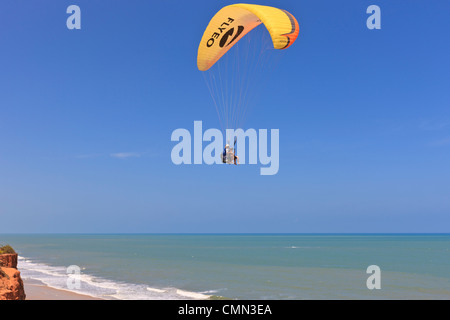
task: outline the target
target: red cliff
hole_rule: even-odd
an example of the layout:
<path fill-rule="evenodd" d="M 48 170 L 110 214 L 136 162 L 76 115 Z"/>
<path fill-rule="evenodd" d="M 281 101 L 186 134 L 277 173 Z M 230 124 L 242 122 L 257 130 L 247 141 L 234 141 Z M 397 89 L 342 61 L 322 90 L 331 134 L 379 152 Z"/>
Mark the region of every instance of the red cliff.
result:
<path fill-rule="evenodd" d="M 17 254 L 0 254 L 0 300 L 25 300 L 26 295 L 25 295 L 23 282 L 20 276 L 20 273 L 17 269 Z"/>

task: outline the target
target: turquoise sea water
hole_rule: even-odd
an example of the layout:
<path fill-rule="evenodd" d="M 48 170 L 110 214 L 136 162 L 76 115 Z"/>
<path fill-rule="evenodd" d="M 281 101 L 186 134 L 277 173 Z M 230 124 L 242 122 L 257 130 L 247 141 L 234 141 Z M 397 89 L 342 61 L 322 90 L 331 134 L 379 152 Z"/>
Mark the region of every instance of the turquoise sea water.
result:
<path fill-rule="evenodd" d="M 67 289 L 67 266 L 78 265 L 82 272 L 80 289 L 74 291 L 109 299 L 181 299 L 219 297 L 238 299 L 450 299 L 450 235 L 311 235 L 293 234 L 149 235 L 0 235 L 0 244 L 11 244 L 19 254 L 19 268 L 24 279 L 36 279 L 56 288 Z M 367 290 L 366 281 L 369 276 L 365 271 L 370 264 L 381 267 L 381 290 Z"/>

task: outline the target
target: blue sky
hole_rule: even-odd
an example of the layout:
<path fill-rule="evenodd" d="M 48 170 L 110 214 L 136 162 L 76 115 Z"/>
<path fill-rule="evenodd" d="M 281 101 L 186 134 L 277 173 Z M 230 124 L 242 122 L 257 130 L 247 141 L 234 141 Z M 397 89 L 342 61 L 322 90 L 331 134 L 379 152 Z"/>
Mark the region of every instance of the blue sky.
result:
<path fill-rule="evenodd" d="M 172 130 L 179 128 L 193 129 L 193 120 L 202 120 L 206 128 L 220 126 L 203 77 L 195 66 L 198 44 L 209 19 L 223 6 L 233 1 L 30 1 L 7 1 L 0 2 L 0 233 L 11 232 L 300 232 L 450 232 L 450 62 L 448 1 L 320 0 L 248 2 L 285 8 L 298 18 L 301 30 L 297 42 L 283 54 L 271 81 L 246 122 L 247 127 L 280 129 L 280 172 L 274 176 L 259 176 L 259 166 L 192 165 L 176 166 L 170 160 Z M 80 5 L 82 12 L 82 30 L 71 31 L 66 28 L 66 8 L 72 4 Z M 366 29 L 366 7 L 378 4 L 382 12 L 382 29 L 373 31 Z"/>

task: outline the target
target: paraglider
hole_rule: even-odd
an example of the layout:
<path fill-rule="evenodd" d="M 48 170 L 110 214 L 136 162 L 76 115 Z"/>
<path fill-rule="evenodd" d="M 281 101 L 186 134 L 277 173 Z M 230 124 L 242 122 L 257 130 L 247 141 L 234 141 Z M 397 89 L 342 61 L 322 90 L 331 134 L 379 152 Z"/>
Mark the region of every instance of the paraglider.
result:
<path fill-rule="evenodd" d="M 251 4 L 234 4 L 222 8 L 211 20 L 205 31 L 199 46 L 198 53 L 197 63 L 199 71 L 205 71 L 209 69 L 227 52 L 248 33 L 261 24 L 264 24 L 271 36 L 273 43 L 274 49 L 286 49 L 292 45 L 298 37 L 299 31 L 299 26 L 297 21 L 294 16 L 287 11 L 271 7 Z"/>
<path fill-rule="evenodd" d="M 234 147 L 235 148 L 229 147 L 231 146 L 227 143 L 225 146 L 221 156 L 222 160 L 222 163 L 232 164 L 233 163 L 236 165 L 240 164 L 239 163 L 239 158 L 236 153 L 237 153 L 236 146 L 237 142 L 237 138 L 235 136 Z"/>
<path fill-rule="evenodd" d="M 251 94 L 249 94 L 250 88 L 261 78 L 259 74 L 270 61 L 263 55 L 272 49 L 283 50 L 289 48 L 297 39 L 299 32 L 299 25 L 296 19 L 292 14 L 285 10 L 272 7 L 252 4 L 234 4 L 222 8 L 216 13 L 207 26 L 199 45 L 197 59 L 197 67 L 203 74 L 214 103 L 223 131 L 228 128 L 236 128 L 241 124 L 247 112 L 247 107 Z M 225 147 L 222 156 L 222 163 L 238 164 L 239 160 L 236 154 L 236 139 L 233 149 L 228 143 Z M 252 39 L 247 37 L 248 41 L 244 41 L 243 49 L 238 49 L 242 39 L 248 34 L 257 34 L 256 30 L 262 24 L 266 30 L 261 29 L 264 33 L 260 39 Z M 267 40 L 264 42 L 267 31 L 270 36 L 270 46 Z M 230 56 L 233 46 L 236 54 Z"/>

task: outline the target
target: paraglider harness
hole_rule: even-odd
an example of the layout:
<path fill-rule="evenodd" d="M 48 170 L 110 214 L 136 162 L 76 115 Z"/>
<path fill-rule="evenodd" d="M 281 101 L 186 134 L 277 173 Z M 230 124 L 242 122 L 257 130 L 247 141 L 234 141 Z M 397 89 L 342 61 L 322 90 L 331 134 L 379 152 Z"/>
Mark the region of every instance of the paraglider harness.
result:
<path fill-rule="evenodd" d="M 236 156 L 237 149 L 236 147 L 237 139 L 235 136 L 234 144 L 234 148 L 231 148 L 227 143 L 227 146 L 225 147 L 223 152 L 221 156 L 222 160 L 223 163 L 230 164 L 234 164 Z"/>

